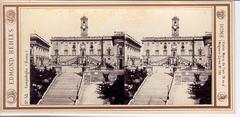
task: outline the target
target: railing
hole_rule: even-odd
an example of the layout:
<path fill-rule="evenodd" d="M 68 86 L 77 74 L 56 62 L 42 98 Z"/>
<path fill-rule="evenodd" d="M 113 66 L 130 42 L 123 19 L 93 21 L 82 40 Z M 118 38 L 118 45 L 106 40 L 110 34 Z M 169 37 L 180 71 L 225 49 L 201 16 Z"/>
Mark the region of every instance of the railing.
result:
<path fill-rule="evenodd" d="M 161 65 L 167 62 L 169 58 L 170 57 L 166 57 L 162 59 L 157 61 L 152 62 L 153 65 Z"/>

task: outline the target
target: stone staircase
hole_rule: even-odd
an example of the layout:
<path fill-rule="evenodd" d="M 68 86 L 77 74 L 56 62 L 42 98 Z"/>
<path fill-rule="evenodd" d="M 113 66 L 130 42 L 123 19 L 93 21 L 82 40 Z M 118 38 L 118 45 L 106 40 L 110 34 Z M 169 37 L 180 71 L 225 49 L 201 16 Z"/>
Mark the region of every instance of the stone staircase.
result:
<path fill-rule="evenodd" d="M 78 58 L 81 56 L 77 56 L 75 57 L 70 59 L 66 61 L 64 61 L 65 65 L 67 65 L 78 64 L 77 61 L 78 63 Z"/>
<path fill-rule="evenodd" d="M 162 59 L 157 61 L 154 61 L 150 64 L 155 65 L 160 65 L 167 64 L 169 59 L 171 59 L 176 58 L 172 56 L 168 56 Z M 180 56 L 176 56 L 177 59 L 178 57 L 179 61 L 178 60 L 179 64 L 188 64 L 193 62 L 186 59 L 185 58 Z"/>
<path fill-rule="evenodd" d="M 92 56 L 87 56 L 84 58 L 81 56 L 76 56 L 76 57 L 69 59 L 65 61 L 63 61 L 64 65 L 68 66 L 72 66 L 73 64 L 77 65 L 83 61 L 82 59 L 84 59 L 88 60 L 89 64 L 88 62 L 89 65 L 95 67 L 93 68 L 97 68 L 97 66 L 99 66 L 101 62 L 101 58 L 97 57 L 99 58 L 90 57 Z M 113 65 L 109 62 L 106 61 L 106 66 L 109 68 L 113 68 L 114 65 Z"/>
<path fill-rule="evenodd" d="M 166 63 L 167 63 L 169 57 L 166 57 L 160 60 L 151 62 L 152 65 L 162 65 Z"/>
<path fill-rule="evenodd" d="M 180 61 L 179 60 L 180 64 L 185 63 L 190 64 L 188 63 L 192 63 L 192 61 L 190 61 L 180 56 L 178 56 L 178 57 Z"/>
<path fill-rule="evenodd" d="M 88 61 L 89 59 L 90 63 L 95 63 L 95 65 L 98 65 L 96 63 L 101 63 L 100 57 L 99 60 L 95 58 L 88 56 Z M 106 64 L 107 68 L 113 68 L 114 65 L 107 61 L 106 60 L 105 66 Z"/>

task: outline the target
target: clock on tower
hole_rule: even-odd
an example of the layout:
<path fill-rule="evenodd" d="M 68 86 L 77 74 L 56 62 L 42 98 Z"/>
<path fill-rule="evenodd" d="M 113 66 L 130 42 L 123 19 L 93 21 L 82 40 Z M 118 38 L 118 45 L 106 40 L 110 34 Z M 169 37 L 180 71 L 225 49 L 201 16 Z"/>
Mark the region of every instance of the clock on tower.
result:
<path fill-rule="evenodd" d="M 88 18 L 85 16 L 84 15 L 81 19 L 81 28 L 80 26 L 81 30 L 81 36 L 84 37 L 88 36 Z"/>
<path fill-rule="evenodd" d="M 172 36 L 179 36 L 179 18 L 175 16 L 172 18 Z"/>

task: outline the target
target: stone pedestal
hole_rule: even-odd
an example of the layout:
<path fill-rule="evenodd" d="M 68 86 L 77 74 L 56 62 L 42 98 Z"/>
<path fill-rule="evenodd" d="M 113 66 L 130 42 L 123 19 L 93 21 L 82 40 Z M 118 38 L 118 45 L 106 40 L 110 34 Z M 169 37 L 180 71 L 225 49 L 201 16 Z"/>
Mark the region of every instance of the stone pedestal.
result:
<path fill-rule="evenodd" d="M 61 66 L 58 66 L 54 67 L 56 71 L 57 74 L 60 74 L 62 71 L 62 67 Z"/>
<path fill-rule="evenodd" d="M 192 71 L 197 71 L 198 69 L 197 65 L 195 63 L 192 67 Z"/>
<path fill-rule="evenodd" d="M 101 66 L 100 69 L 103 70 L 107 70 L 106 66 Z"/>
<path fill-rule="evenodd" d="M 91 74 L 90 76 L 89 72 L 84 72 L 84 76 L 83 74 L 84 80 L 84 85 L 89 85 L 91 82 Z"/>
<path fill-rule="evenodd" d="M 145 67 L 148 73 L 152 71 L 153 71 L 153 67 L 151 66 L 147 66 Z"/>

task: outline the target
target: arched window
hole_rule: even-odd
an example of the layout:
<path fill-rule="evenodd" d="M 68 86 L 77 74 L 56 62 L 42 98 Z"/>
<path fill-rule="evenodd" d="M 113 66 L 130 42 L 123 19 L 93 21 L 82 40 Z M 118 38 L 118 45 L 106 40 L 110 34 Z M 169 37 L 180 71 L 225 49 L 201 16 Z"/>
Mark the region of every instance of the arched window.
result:
<path fill-rule="evenodd" d="M 191 48 L 189 51 L 189 55 L 192 55 L 193 54 L 193 50 Z"/>
<path fill-rule="evenodd" d="M 185 46 L 183 45 L 182 44 L 181 49 L 184 50 Z"/>

